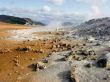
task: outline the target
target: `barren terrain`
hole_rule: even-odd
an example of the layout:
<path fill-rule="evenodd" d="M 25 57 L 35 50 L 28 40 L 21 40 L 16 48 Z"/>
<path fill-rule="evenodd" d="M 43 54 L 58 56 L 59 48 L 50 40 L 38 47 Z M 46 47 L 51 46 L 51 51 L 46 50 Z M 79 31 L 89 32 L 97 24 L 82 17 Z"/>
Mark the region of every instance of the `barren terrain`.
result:
<path fill-rule="evenodd" d="M 109 58 L 110 60 L 109 51 L 110 53 L 110 48 L 107 41 L 105 45 L 103 42 L 90 40 L 86 40 L 79 37 L 80 38 L 74 38 L 71 33 L 73 33 L 72 32 L 66 29 L 67 30 L 58 30 L 54 30 L 41 26 L 32 27 L 28 26 L 18 25 L 14 24 L 0 23 L 0 82 L 109 82 L 110 77 L 109 75 L 110 63 Z M 100 57 L 100 55 L 102 57 L 102 61 Z M 103 75 L 104 71 L 106 73 Z M 104 60 L 103 58 L 104 55 Z"/>

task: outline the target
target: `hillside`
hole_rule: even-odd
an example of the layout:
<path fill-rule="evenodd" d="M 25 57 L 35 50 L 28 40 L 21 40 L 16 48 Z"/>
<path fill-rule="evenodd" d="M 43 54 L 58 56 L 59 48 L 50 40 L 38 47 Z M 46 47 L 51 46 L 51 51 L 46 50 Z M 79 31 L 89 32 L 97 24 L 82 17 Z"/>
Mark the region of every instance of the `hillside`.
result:
<path fill-rule="evenodd" d="M 0 16 L 0 22 L 3 22 L 13 24 L 17 24 L 26 25 L 24 24 L 29 25 L 40 25 L 44 26 L 46 24 L 42 24 L 44 23 L 34 21 L 28 18 L 22 18 L 13 16 L 1 15 Z"/>
<path fill-rule="evenodd" d="M 93 19 L 83 23 L 75 28 L 79 29 L 78 30 L 78 32 L 76 34 L 80 36 L 87 36 L 91 35 L 91 36 L 101 39 L 105 39 L 103 38 L 109 39 L 110 33 L 110 18 L 106 17 L 108 18 Z"/>

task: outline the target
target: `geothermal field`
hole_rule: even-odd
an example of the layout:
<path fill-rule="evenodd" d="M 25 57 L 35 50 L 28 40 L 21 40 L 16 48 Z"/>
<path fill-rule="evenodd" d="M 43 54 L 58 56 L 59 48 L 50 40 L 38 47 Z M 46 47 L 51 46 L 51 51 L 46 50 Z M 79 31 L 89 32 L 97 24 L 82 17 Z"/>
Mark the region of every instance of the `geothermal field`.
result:
<path fill-rule="evenodd" d="M 110 0 L 0 0 L 0 82 L 110 82 Z"/>
<path fill-rule="evenodd" d="M 110 39 L 109 35 L 110 35 L 109 23 L 108 23 L 110 19 L 108 18 L 104 18 L 106 19 L 101 19 L 91 20 L 87 22 L 85 22 L 73 28 L 73 27 L 68 29 L 68 28 L 62 26 L 54 27 L 54 29 L 51 28 L 47 26 L 37 25 L 33 26 L 31 25 L 24 25 L 5 23 L 1 22 L 0 25 L 0 82 L 110 82 Z M 94 25 L 96 25 L 97 22 L 97 26 Z M 99 28 L 100 25 L 100 30 Z M 87 27 L 89 28 L 84 28 Z M 95 26 L 95 30 L 94 29 Z"/>

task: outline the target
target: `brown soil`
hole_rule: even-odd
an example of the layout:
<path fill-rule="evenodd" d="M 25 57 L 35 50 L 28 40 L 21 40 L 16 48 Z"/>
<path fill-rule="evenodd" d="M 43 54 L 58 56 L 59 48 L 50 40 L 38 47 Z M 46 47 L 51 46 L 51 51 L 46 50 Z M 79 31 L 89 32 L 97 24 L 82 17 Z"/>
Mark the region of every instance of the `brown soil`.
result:
<path fill-rule="evenodd" d="M 12 30 L 23 29 L 27 29 L 28 26 L 20 25 L 15 24 L 11 24 L 0 22 L 0 38 L 3 37 L 8 37 L 12 35 L 6 31 L 8 30 Z"/>
<path fill-rule="evenodd" d="M 10 34 L 6 32 L 0 32 L 0 37 L 7 37 L 11 35 L 12 34 Z"/>
<path fill-rule="evenodd" d="M 50 51 L 51 43 L 47 42 L 49 43 L 49 45 L 45 45 L 44 42 L 45 41 L 25 41 L 21 42 L 10 40 L 5 40 L 1 39 L 0 42 L 0 82 L 15 82 L 19 81 L 19 76 L 24 76 L 28 74 L 29 73 L 33 72 L 32 69 L 31 69 L 27 67 L 33 63 L 34 62 L 38 62 L 36 61 L 47 56 Z M 5 31 L 12 29 L 25 29 L 28 27 L 20 25 L 16 25 L 4 23 L 0 23 L 0 37 L 6 37 L 10 35 L 11 34 L 9 34 Z M 16 49 L 19 47 L 24 48 L 22 47 L 26 47 L 28 46 L 33 49 L 40 50 L 41 48 L 45 51 L 43 53 L 39 53 L 32 51 L 25 52 L 23 51 L 17 51 Z"/>
<path fill-rule="evenodd" d="M 23 25 L 12 24 L 4 23 L 0 22 L 0 30 L 4 30 L 11 29 L 26 29 L 28 27 Z"/>
<path fill-rule="evenodd" d="M 29 73 L 32 72 L 32 69 L 31 69 L 27 67 L 33 63 L 33 62 L 37 62 L 37 60 L 38 60 L 45 57 L 49 54 L 50 51 L 51 53 L 51 49 L 49 48 L 53 47 L 50 45 L 53 45 L 49 42 L 45 45 L 43 41 L 34 41 L 30 42 L 32 41 L 20 42 L 15 42 L 11 41 L 1 40 L 0 43 L 0 49 L 8 49 L 9 51 L 10 52 L 5 52 L 5 51 L 1 53 L 0 54 L 0 82 L 15 82 L 20 79 L 18 79 L 19 76 L 23 76 L 24 74 L 24 76 Z M 25 52 L 23 51 L 17 51 L 16 49 L 19 47 L 23 48 L 26 47 L 28 46 L 33 49 L 40 50 L 41 48 L 44 52 L 43 53 L 39 53 L 32 51 Z M 16 62 L 17 60 L 19 65 L 16 65 Z"/>

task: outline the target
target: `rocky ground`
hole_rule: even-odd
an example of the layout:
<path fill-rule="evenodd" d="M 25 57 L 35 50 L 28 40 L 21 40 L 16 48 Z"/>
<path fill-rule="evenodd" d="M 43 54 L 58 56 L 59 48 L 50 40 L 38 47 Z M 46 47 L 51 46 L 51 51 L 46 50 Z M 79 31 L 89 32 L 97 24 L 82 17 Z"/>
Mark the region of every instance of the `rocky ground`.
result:
<path fill-rule="evenodd" d="M 1 37 L 0 44 L 0 82 L 109 82 L 110 78 L 110 51 L 109 42 L 104 43 L 104 42 L 89 40 L 90 39 L 86 40 L 79 38 L 79 39 L 72 38 L 75 36 L 72 36 L 71 31 L 65 30 L 51 30 L 44 27 L 31 27 L 19 29 L 15 28 L 11 28 L 9 31 L 9 27 L 5 25 L 5 29 L 0 30 Z"/>

